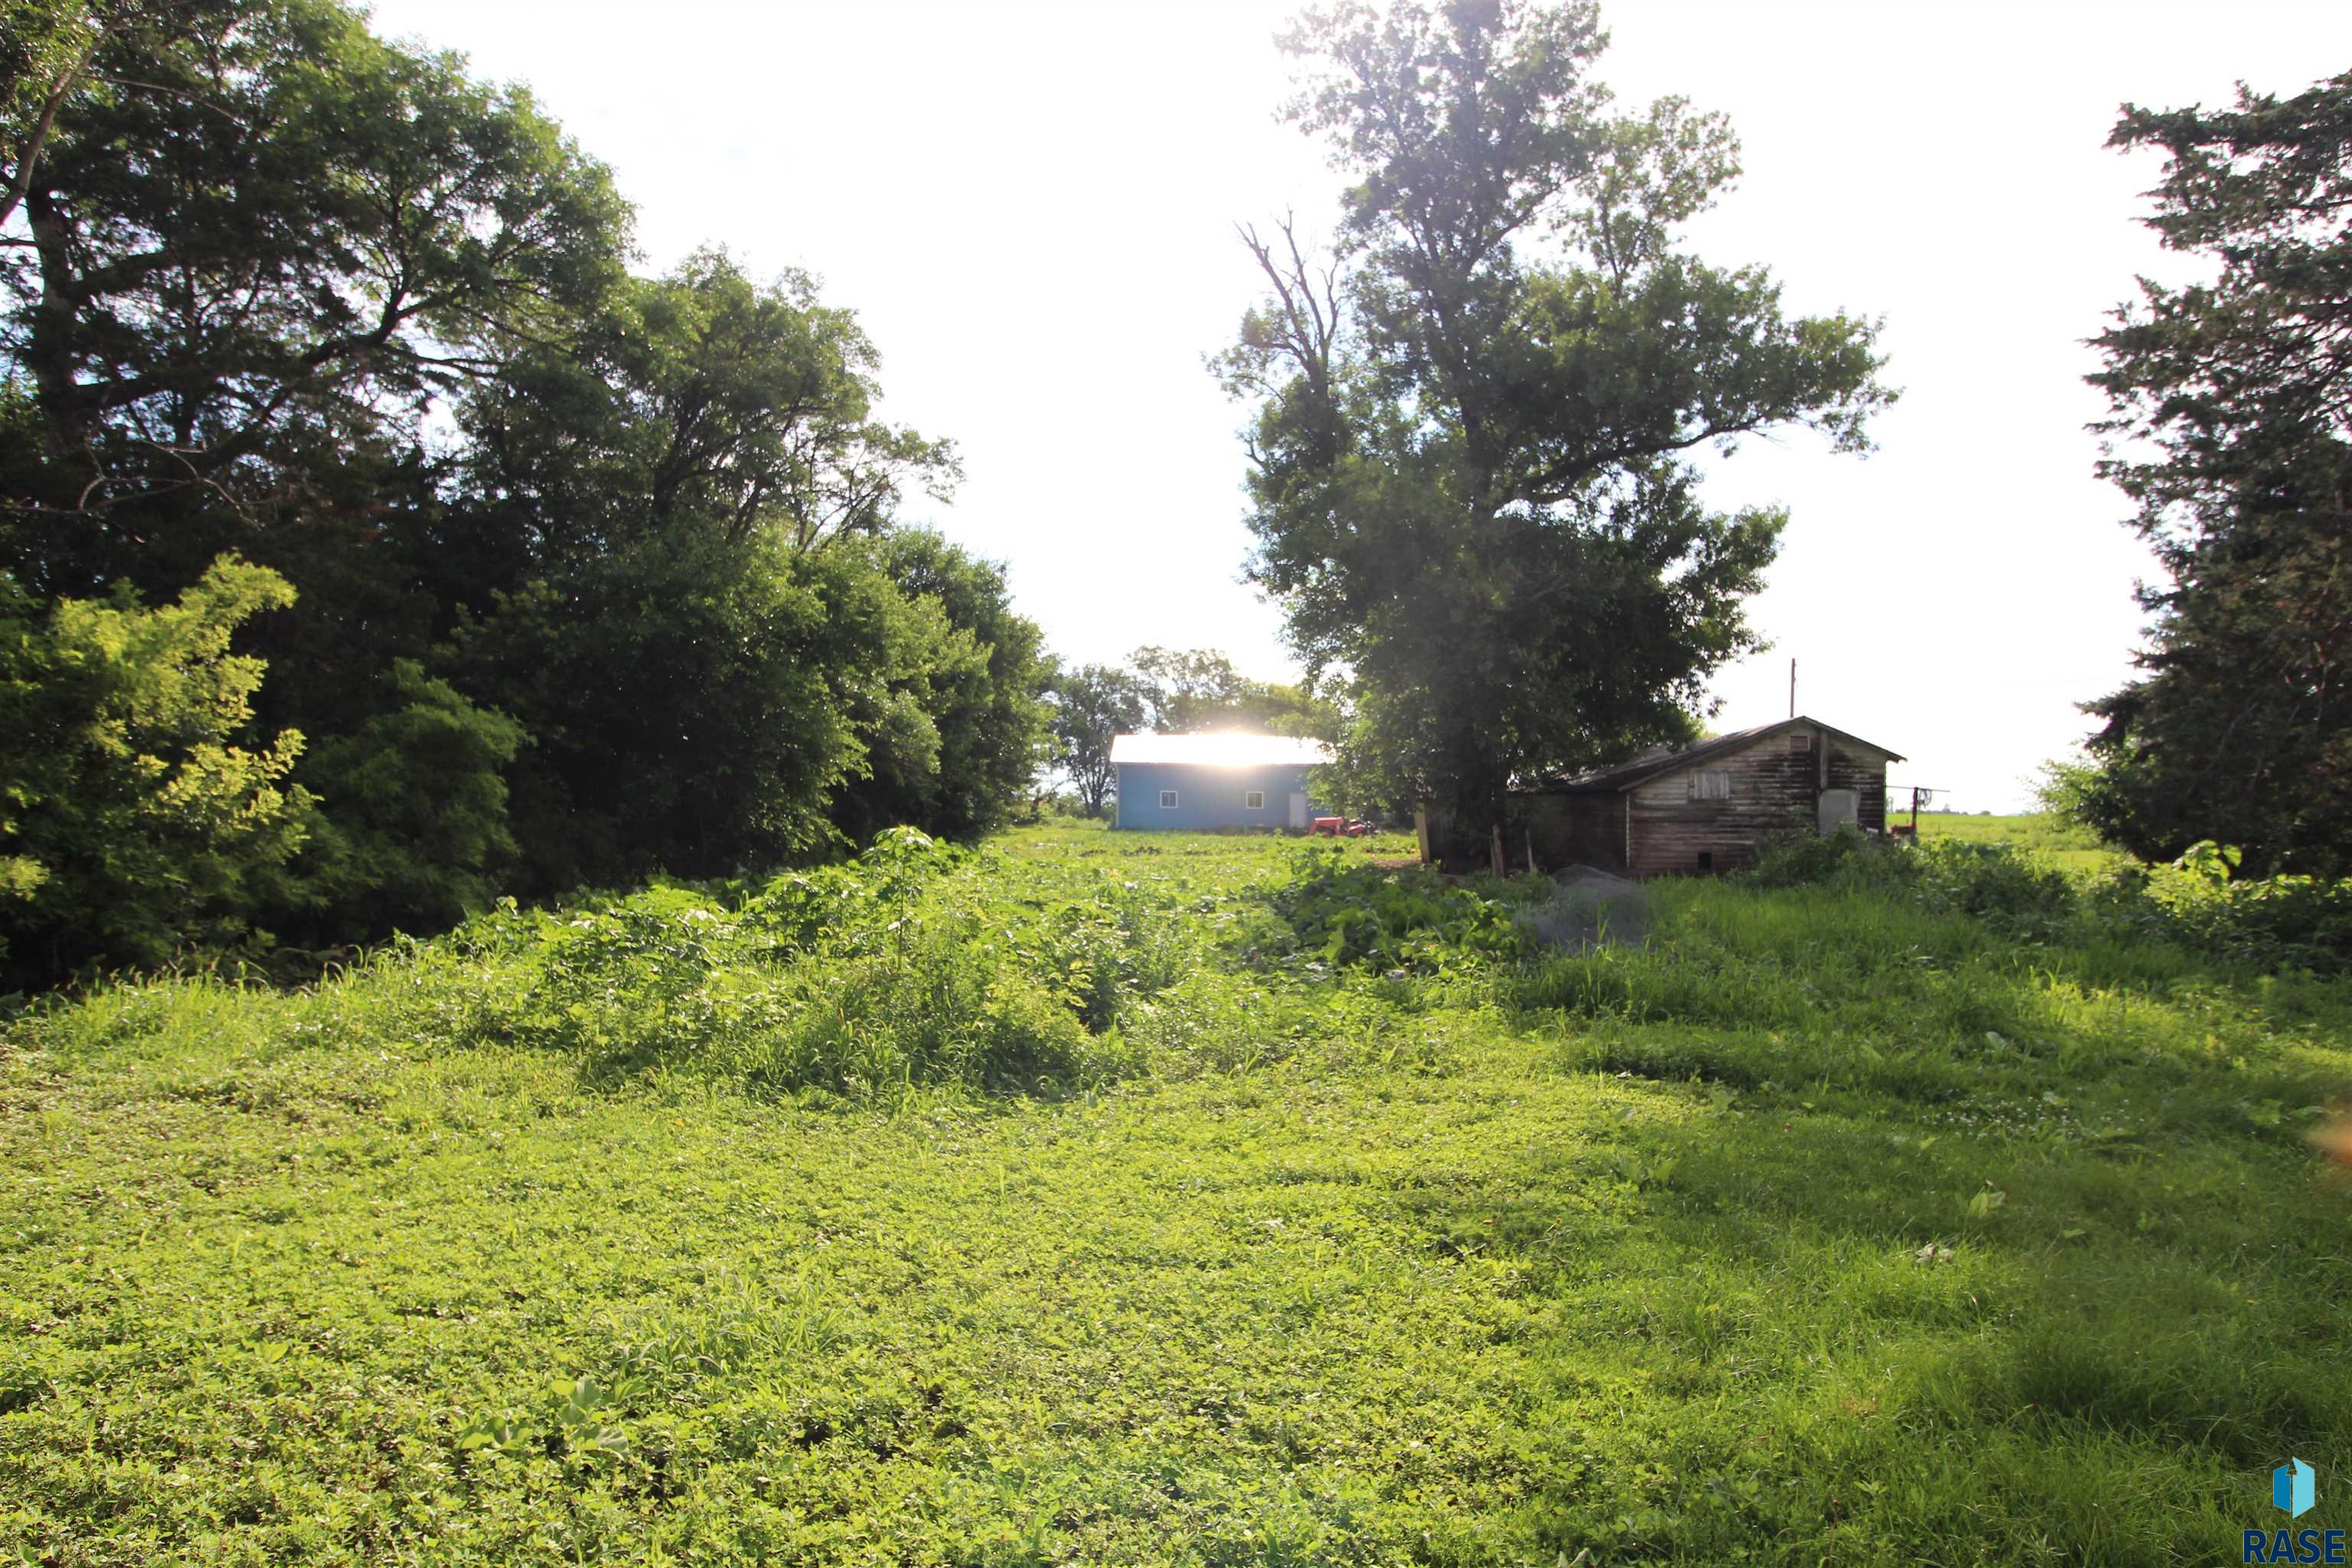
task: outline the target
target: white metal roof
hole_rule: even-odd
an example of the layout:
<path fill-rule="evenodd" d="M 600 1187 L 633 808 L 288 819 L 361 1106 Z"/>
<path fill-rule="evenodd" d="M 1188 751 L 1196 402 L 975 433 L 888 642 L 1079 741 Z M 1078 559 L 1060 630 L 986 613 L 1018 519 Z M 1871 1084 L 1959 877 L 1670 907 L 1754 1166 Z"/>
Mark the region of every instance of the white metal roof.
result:
<path fill-rule="evenodd" d="M 1228 768 L 1322 764 L 1332 761 L 1331 748 L 1320 741 L 1241 731 L 1213 731 L 1189 734 L 1149 733 L 1118 735 L 1113 739 L 1110 759 L 1114 764 L 1168 764 Z"/>

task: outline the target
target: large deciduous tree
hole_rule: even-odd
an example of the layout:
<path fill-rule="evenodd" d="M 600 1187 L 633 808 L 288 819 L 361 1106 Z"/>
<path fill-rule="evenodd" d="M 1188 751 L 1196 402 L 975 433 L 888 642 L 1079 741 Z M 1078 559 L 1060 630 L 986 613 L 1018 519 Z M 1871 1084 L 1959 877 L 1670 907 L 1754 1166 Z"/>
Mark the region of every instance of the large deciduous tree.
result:
<path fill-rule="evenodd" d="M 1304 686 L 1262 681 L 1241 674 L 1225 653 L 1215 649 L 1174 649 L 1149 645 L 1129 655 L 1129 665 L 1145 689 L 1150 728 L 1161 732 L 1180 733 L 1236 729 L 1330 740 L 1343 728 L 1339 708 Z"/>
<path fill-rule="evenodd" d="M 2136 503 L 2132 525 L 2154 550 L 2165 575 L 2140 590 L 2153 622 L 2138 679 L 2087 707 L 2104 724 L 2090 742 L 2094 768 L 2070 792 L 2074 809 L 2114 841 L 2145 857 L 2169 858 L 2209 837 L 2241 847 L 2240 874 L 2352 871 L 2352 73 L 2285 99 L 2243 90 L 2231 109 L 2124 110 L 2110 145 L 2162 150 L 2167 161 L 2148 222 L 2168 247 L 2208 259 L 2211 276 L 2186 288 L 2148 281 L 2096 341 L 2105 366 L 2090 379 L 2113 400 L 2103 469 Z"/>
<path fill-rule="evenodd" d="M 757 282 L 724 254 L 706 249 L 659 279 L 629 280 L 577 335 L 518 351 L 499 377 L 473 392 L 465 409 L 478 483 L 536 516 L 549 552 L 591 552 L 677 527 L 708 527 L 730 544 L 764 533 L 795 553 L 820 550 L 837 538 L 886 532 L 910 489 L 945 500 L 961 476 L 952 445 L 874 418 L 878 355 L 851 310 L 821 303 L 808 277 L 789 271 L 772 283 Z"/>
<path fill-rule="evenodd" d="M 865 819 L 879 826 L 912 822 L 954 837 L 972 836 L 1004 825 L 1015 803 L 1028 795 L 1046 758 L 1048 710 L 1043 699 L 1054 676 L 1040 628 L 1012 609 L 1009 584 L 1002 565 L 976 559 L 928 529 L 903 529 L 886 537 L 877 552 L 878 563 L 902 595 L 917 605 L 936 605 L 941 632 L 925 684 L 939 742 L 935 766 L 915 778 L 874 778 L 858 793 Z"/>
<path fill-rule="evenodd" d="M 951 447 L 877 418 L 877 354 L 855 318 L 796 273 L 761 283 L 714 251 L 653 279 L 628 275 L 629 211 L 606 177 L 520 89 L 479 82 L 458 58 L 383 42 L 344 0 L 0 0 L 0 705 L 42 734 L 0 749 L 0 931 L 51 980 L 75 968 L 241 942 L 263 925 L 309 949 L 453 921 L 502 890 L 540 893 L 651 871 L 729 872 L 814 855 L 901 819 L 947 834 L 985 831 L 1031 780 L 1047 664 L 996 568 L 899 522 L 912 496 L 948 494 L 957 474 Z M 197 726 L 158 730 L 144 685 L 140 639 L 219 679 Z"/>
<path fill-rule="evenodd" d="M 518 342 L 555 336 L 620 279 L 628 214 L 601 165 L 583 156 L 523 92 L 475 82 L 456 57 L 415 55 L 373 37 L 359 13 L 328 0 L 192 0 L 107 9 L 57 103 L 37 159 L 16 153 L 23 222 L 0 237 L 0 348 L 19 376 L 21 449 L 0 471 L 10 522 L 0 563 L 38 592 L 67 593 L 128 577 L 147 591 L 177 591 L 228 547 L 278 564 L 255 536 L 302 526 L 362 531 L 373 477 L 436 397 L 490 374 Z M 11 142 L 26 143 L 38 107 L 12 107 Z"/>
<path fill-rule="evenodd" d="M 1050 690 L 1054 765 L 1073 784 L 1087 816 L 1098 816 L 1115 789 L 1116 771 L 1111 761 L 1112 743 L 1118 735 L 1143 731 L 1150 708 L 1150 689 L 1134 672 L 1117 667 L 1089 664 L 1058 677 Z"/>
<path fill-rule="evenodd" d="M 15 215 L 31 184 L 61 108 L 79 82 L 98 42 L 103 20 L 80 0 L 0 0 L 0 226 Z"/>
<path fill-rule="evenodd" d="M 1863 449 L 1866 416 L 1886 402 L 1870 322 L 1843 315 L 1790 319 L 1762 268 L 1710 267 L 1677 247 L 1677 226 L 1707 205 L 1737 174 L 1737 147 L 1724 121 L 1672 99 L 1622 115 L 1590 71 L 1604 43 L 1591 5 L 1507 0 L 1399 1 L 1310 12 L 1285 41 L 1309 70 L 1290 118 L 1328 140 L 1350 184 L 1332 258 L 1316 261 L 1290 226 L 1243 233 L 1271 288 L 1217 364 L 1229 390 L 1255 405 L 1248 437 L 1255 577 L 1283 604 L 1290 637 L 1315 673 L 1343 671 L 1358 698 L 1342 749 L 1352 775 L 1392 798 L 1428 795 L 1479 822 L 1500 821 L 1512 782 L 1686 733 L 1708 672 L 1759 643 L 1740 607 L 1775 552 L 1784 516 L 1773 508 L 1715 512 L 1699 500 L 1690 453 L 1776 426 L 1810 426 L 1842 450 Z"/>
<path fill-rule="evenodd" d="M 623 282 L 629 214 L 601 166 L 580 153 L 523 92 L 477 82 L 456 57 L 418 54 L 373 37 L 361 13 L 331 0 L 13 0 L 3 53 L 14 69 L 0 112 L 9 205 L 0 236 L 0 571 L 32 602 L 163 603 L 203 584 L 231 552 L 273 571 L 296 591 L 259 604 L 236 632 L 241 655 L 255 656 L 252 728 L 310 737 L 293 779 L 326 797 L 302 854 L 244 914 L 309 937 L 377 935 L 390 920 L 440 922 L 476 901 L 506 840 L 501 769 L 519 743 L 511 724 L 426 673 L 422 664 L 467 600 L 485 605 L 502 584 L 478 571 L 497 552 L 434 531 L 446 466 L 432 450 L 428 415 L 436 401 L 498 377 L 525 345 L 566 340 Z M 123 939 L 108 956 L 143 955 L 153 944 Z"/>
<path fill-rule="evenodd" d="M 524 351 L 462 405 L 468 449 L 453 500 L 469 549 L 508 541 L 504 558 L 480 561 L 477 581 L 500 584 L 496 608 L 459 633 L 467 683 L 540 738 L 515 763 L 529 884 L 551 889 L 667 869 L 710 874 L 803 855 L 901 821 L 950 834 L 984 831 L 1029 780 L 1045 678 L 1034 626 L 1012 614 L 1003 576 L 933 535 L 895 531 L 907 489 L 945 495 L 957 476 L 950 447 L 873 419 L 877 355 L 849 310 L 820 304 L 804 277 L 759 284 L 718 253 L 700 253 L 664 278 L 632 282 L 567 346 Z"/>

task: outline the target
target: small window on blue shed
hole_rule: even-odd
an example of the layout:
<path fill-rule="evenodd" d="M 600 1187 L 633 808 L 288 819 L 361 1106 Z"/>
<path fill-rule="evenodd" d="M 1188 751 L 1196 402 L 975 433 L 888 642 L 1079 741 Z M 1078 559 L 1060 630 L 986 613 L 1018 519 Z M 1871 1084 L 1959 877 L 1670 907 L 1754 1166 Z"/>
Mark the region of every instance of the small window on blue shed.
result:
<path fill-rule="evenodd" d="M 1161 790 L 1160 794 L 1160 806 L 1164 809 L 1172 809 L 1178 806 L 1178 792 L 1174 790 Z"/>
<path fill-rule="evenodd" d="M 1265 795 L 1263 791 L 1250 791 L 1245 793 L 1245 809 L 1255 810 L 1263 809 L 1265 805 Z"/>

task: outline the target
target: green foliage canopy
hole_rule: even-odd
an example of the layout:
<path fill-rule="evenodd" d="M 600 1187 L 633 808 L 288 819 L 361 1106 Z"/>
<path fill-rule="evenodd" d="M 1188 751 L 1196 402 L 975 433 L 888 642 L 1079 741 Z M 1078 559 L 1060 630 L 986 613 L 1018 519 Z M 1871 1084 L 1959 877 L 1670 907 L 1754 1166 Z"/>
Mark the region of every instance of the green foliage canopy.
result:
<path fill-rule="evenodd" d="M 193 741 L 240 763 L 196 795 L 252 804 L 213 826 L 222 860 L 186 895 L 114 872 L 111 924 L 80 925 L 75 889 L 100 886 L 54 839 L 105 817 L 128 865 L 205 848 L 161 773 L 132 770 L 71 813 L 65 752 L 29 747 L 7 832 L 51 838 L 6 850 L 12 940 L 52 979 L 79 968 L 245 943 L 266 923 L 294 954 L 456 921 L 506 891 L 543 894 L 668 869 L 702 876 L 824 856 L 898 822 L 960 837 L 994 826 L 1034 774 L 1048 663 L 997 568 L 901 522 L 915 498 L 950 496 L 959 474 L 952 445 L 877 418 L 879 355 L 856 318 L 797 272 L 762 282 L 715 250 L 654 279 L 629 275 L 629 206 L 525 90 L 475 80 L 458 58 L 383 42 L 340 0 L 121 0 L 89 7 L 9 0 L 0 116 L 0 589 L 16 641 L 13 702 L 57 726 L 106 711 L 66 655 L 86 617 L 198 615 L 237 694 Z"/>
<path fill-rule="evenodd" d="M 1725 122 L 1672 98 L 1622 116 L 1589 71 L 1603 43 L 1591 5 L 1499 3 L 1435 6 L 1407 1 L 1381 10 L 1353 3 L 1308 15 L 1286 42 L 1309 72 L 1290 114 L 1351 176 L 1333 258 L 1314 261 L 1286 220 L 1274 236 L 1243 232 L 1271 288 L 1216 365 L 1229 391 L 1251 404 L 1252 574 L 1284 604 L 1290 637 L 1318 677 L 1336 671 L 1354 684 L 1357 713 L 1341 750 L 1353 777 L 1380 776 L 1392 799 L 1430 794 L 1480 818 L 1497 813 L 1513 780 L 1591 762 L 1685 731 L 1709 671 L 1758 644 L 1740 610 L 1778 547 L 1779 510 L 1709 511 L 1686 454 L 1778 426 L 1811 426 L 1840 450 L 1864 449 L 1865 419 L 1894 395 L 1878 381 L 1874 324 L 1845 315 L 1790 319 L 1761 268 L 1714 268 L 1676 248 L 1676 226 L 1710 203 L 1737 173 L 1737 147 Z"/>
<path fill-rule="evenodd" d="M 939 737 L 936 766 L 926 777 L 899 784 L 895 795 L 882 793 L 888 782 L 877 774 L 861 803 L 866 822 L 928 823 L 933 832 L 967 838 L 1004 825 L 1011 804 L 1030 790 L 1048 750 L 1047 710 L 1040 698 L 1053 674 L 1041 630 L 1012 609 L 1009 583 L 1001 565 L 975 559 L 930 530 L 900 528 L 886 536 L 876 552 L 879 566 L 911 603 L 937 606 L 931 665 L 925 677 L 929 713 Z"/>
<path fill-rule="evenodd" d="M 1328 739 L 1338 734 L 1343 720 L 1337 707 L 1305 686 L 1259 680 L 1242 675 L 1226 654 L 1213 649 L 1175 649 L 1146 646 L 1129 656 L 1129 665 L 1146 685 L 1150 728 L 1161 732 L 1185 733 L 1219 730 L 1244 730 Z"/>
<path fill-rule="evenodd" d="M 0 574 L 0 972 L 29 984 L 52 981 L 95 959 L 159 964 L 189 942 L 233 948 L 253 937 L 248 917 L 281 890 L 285 867 L 311 828 L 311 796 L 287 780 L 304 744 L 299 731 L 282 731 L 258 749 L 239 745 L 263 672 L 260 660 L 229 652 L 232 635 L 250 616 L 286 605 L 292 590 L 273 572 L 229 558 L 217 563 L 172 605 L 143 610 L 126 591 L 105 601 L 63 599 L 44 606 Z"/>
<path fill-rule="evenodd" d="M 405 923 L 450 924 L 493 901 L 499 875 L 510 870 L 519 849 L 509 826 L 505 773 L 529 735 L 507 714 L 476 705 L 446 680 L 429 677 L 416 660 L 401 658 L 389 672 L 390 701 L 353 733 L 327 740 L 313 748 L 302 773 L 321 799 L 314 851 L 304 867 L 309 904 L 327 912 L 320 925 L 328 931 L 377 931 Z"/>
<path fill-rule="evenodd" d="M 523 92 L 474 82 L 456 57 L 415 55 L 372 37 L 360 13 L 325 0 L 209 0 L 129 14 L 100 33 L 89 68 L 62 107 L 24 195 L 26 236 L 3 250 L 0 347 L 28 390 L 39 441 L 1 477 L 16 524 L 6 564 L 41 592 L 77 592 L 127 575 L 147 589 L 177 590 L 244 531 L 333 507 L 338 463 L 405 438 L 433 398 L 494 372 L 516 342 L 555 334 L 618 281 L 630 216 L 602 166 L 582 155 Z"/>
<path fill-rule="evenodd" d="M 2148 281 L 2097 341 L 2105 366 L 2090 379 L 2112 399 L 2103 470 L 2136 504 L 2133 524 L 2164 569 L 2139 595 L 2152 616 L 2151 644 L 2134 682 L 2087 707 L 2103 723 L 2090 742 L 2094 769 L 2069 792 L 2074 810 L 2112 841 L 2146 858 L 2171 859 L 2198 840 L 2216 839 L 2242 848 L 2242 874 L 2254 878 L 2283 870 L 2340 876 L 2352 869 L 2352 720 L 2344 689 L 2352 654 L 2352 74 L 2286 99 L 2244 91 L 2224 110 L 2126 109 L 2110 144 L 2163 150 L 2168 161 L 2148 223 L 2169 247 L 2211 261 L 2210 279 L 2179 289 Z"/>
<path fill-rule="evenodd" d="M 457 633 L 468 680 L 541 741 L 519 760 L 527 885 L 544 891 L 668 870 L 710 875 L 817 853 L 901 821 L 947 834 L 974 834 L 996 824 L 1034 772 L 1045 668 L 1037 628 L 1012 612 L 1003 574 L 929 532 L 894 533 L 905 486 L 944 495 L 957 474 L 951 447 L 870 419 L 877 357 L 849 312 L 818 304 L 805 278 L 759 285 L 724 257 L 703 252 L 666 278 L 631 284 L 569 351 L 531 351 L 467 400 L 460 418 L 472 441 L 456 503 L 474 533 L 514 542 L 483 571 L 498 590 L 486 615 Z"/>
<path fill-rule="evenodd" d="M 1098 816 L 1115 787 L 1115 771 L 1110 759 L 1112 742 L 1118 734 L 1142 731 L 1150 710 L 1152 691 L 1144 679 L 1131 670 L 1111 666 L 1087 665 L 1060 675 L 1053 684 L 1051 728 L 1053 764 L 1071 781 L 1088 817 Z"/>

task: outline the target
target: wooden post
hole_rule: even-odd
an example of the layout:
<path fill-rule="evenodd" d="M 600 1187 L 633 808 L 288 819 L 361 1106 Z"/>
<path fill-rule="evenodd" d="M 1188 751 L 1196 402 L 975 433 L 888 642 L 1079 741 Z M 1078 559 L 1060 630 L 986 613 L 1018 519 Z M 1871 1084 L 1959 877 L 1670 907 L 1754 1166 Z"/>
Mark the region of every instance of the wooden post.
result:
<path fill-rule="evenodd" d="M 1500 824 L 1496 822 L 1491 826 L 1491 862 L 1494 874 L 1499 877 L 1507 875 L 1507 863 Z"/>
<path fill-rule="evenodd" d="M 1527 832 L 1525 838 L 1525 849 L 1528 874 L 1531 879 L 1539 875 L 1532 844 L 1531 829 Z"/>
<path fill-rule="evenodd" d="M 1431 849 L 1431 830 L 1428 807 L 1425 802 L 1416 805 L 1414 815 L 1414 825 L 1421 862 L 1424 866 L 1430 864 L 1433 858 Z"/>

